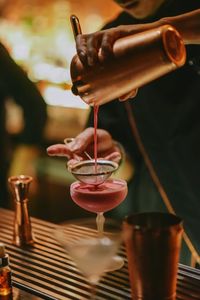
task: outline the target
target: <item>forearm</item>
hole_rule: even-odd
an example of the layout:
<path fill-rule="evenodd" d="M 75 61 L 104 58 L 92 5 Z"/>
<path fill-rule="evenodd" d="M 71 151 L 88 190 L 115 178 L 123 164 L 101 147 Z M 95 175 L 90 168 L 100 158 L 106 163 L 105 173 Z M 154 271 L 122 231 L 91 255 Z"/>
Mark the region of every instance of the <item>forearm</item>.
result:
<path fill-rule="evenodd" d="M 143 24 L 131 25 L 123 25 L 118 27 L 118 31 L 120 32 L 120 37 L 121 37 L 134 34 L 141 32 L 158 27 L 162 25 L 171 25 L 177 29 L 181 35 L 183 39 L 185 44 L 200 44 L 200 9 L 198 9 L 187 13 L 172 17 L 166 17 L 152 23 Z"/>
<path fill-rule="evenodd" d="M 180 15 L 173 17 L 168 17 L 164 18 L 159 21 L 158 21 L 161 25 L 164 24 L 169 24 L 173 26 L 178 30 L 181 35 L 183 39 L 185 44 L 200 44 L 200 9 L 191 12 Z"/>

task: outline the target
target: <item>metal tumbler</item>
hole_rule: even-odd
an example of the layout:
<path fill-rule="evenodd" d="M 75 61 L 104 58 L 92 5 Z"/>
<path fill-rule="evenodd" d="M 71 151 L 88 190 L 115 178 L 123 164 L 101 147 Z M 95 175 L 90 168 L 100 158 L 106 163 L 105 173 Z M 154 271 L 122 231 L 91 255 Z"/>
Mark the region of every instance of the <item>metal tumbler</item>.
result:
<path fill-rule="evenodd" d="M 21 175 L 17 176 L 12 176 L 8 178 L 8 181 L 10 185 L 11 191 L 12 192 L 15 204 L 15 215 L 14 219 L 13 238 L 13 244 L 20 247 L 28 246 L 32 246 L 34 242 L 32 232 L 31 220 L 30 220 L 28 208 L 28 195 L 30 183 L 31 183 L 33 179 L 31 176 L 24 175 Z"/>
<path fill-rule="evenodd" d="M 186 52 L 183 40 L 177 30 L 170 25 L 164 25 L 159 27 L 129 36 L 118 39 L 113 46 L 113 57 L 103 62 L 91 67 L 84 67 L 77 56 L 74 56 L 71 63 L 71 76 L 73 84 L 72 90 L 82 98 L 86 102 L 101 104 L 105 103 L 122 96 L 184 65 L 186 58 Z"/>
<path fill-rule="evenodd" d="M 176 300 L 176 286 L 178 266 L 182 235 L 183 230 L 182 225 L 182 221 L 179 217 L 172 214 L 152 212 L 148 213 L 142 213 L 128 216 L 123 223 L 124 237 L 128 260 L 128 265 L 132 296 L 132 300 Z"/>

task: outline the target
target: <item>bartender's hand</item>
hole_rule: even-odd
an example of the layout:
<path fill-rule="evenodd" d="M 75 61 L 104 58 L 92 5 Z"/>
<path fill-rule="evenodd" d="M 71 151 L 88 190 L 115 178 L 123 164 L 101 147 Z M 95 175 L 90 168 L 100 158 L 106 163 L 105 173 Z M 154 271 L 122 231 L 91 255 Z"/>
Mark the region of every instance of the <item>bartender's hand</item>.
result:
<path fill-rule="evenodd" d="M 96 32 L 91 34 L 82 34 L 78 35 L 76 39 L 76 43 L 77 55 L 73 57 L 70 68 L 71 76 L 73 83 L 72 91 L 75 95 L 79 95 L 87 104 L 93 104 L 94 99 L 91 92 L 91 88 L 89 84 L 87 84 L 87 79 L 85 78 L 86 82 L 81 82 L 82 75 L 90 72 L 90 68 L 95 65 L 104 62 L 113 56 L 113 45 L 116 40 L 123 37 L 147 30 L 148 29 L 157 26 L 155 22 L 150 24 L 126 25 L 118 26 L 118 27 Z M 137 89 L 119 97 L 119 100 L 122 101 L 135 97 L 137 93 Z M 100 101 L 95 102 L 98 106 Z"/>
<path fill-rule="evenodd" d="M 183 39 L 185 44 L 200 44 L 200 9 L 196 9 L 196 10 L 175 16 L 171 17 L 166 17 L 159 20 L 151 23 L 141 24 L 123 25 L 113 28 L 96 32 L 91 34 L 78 35 L 76 39 L 76 43 L 77 53 L 81 62 L 85 65 L 92 66 L 100 61 L 104 60 L 110 57 L 113 53 L 113 45 L 116 40 L 123 37 L 141 32 L 161 26 L 166 24 L 174 26 L 178 30 L 181 35 Z"/>
<path fill-rule="evenodd" d="M 123 37 L 141 32 L 158 26 L 157 22 L 146 24 L 125 25 L 121 25 L 117 27 L 104 30 L 89 34 L 79 34 L 76 38 L 76 48 L 78 56 L 80 60 L 84 66 L 92 66 L 98 63 L 106 60 L 113 55 L 113 46 L 116 40 Z"/>
<path fill-rule="evenodd" d="M 84 159 L 88 159 L 84 153 L 85 150 L 92 158 L 94 155 L 94 128 L 90 127 L 85 130 L 75 137 L 73 141 L 67 144 L 59 144 L 53 145 L 47 148 L 48 155 L 53 156 L 60 156 L 67 157 L 68 161 L 68 166 L 69 168 L 74 164 Z M 121 150 L 114 141 L 111 136 L 107 131 L 101 129 L 97 129 L 97 140 L 98 158 L 103 158 L 109 160 L 115 161 L 115 162 L 119 163 L 121 159 Z"/>

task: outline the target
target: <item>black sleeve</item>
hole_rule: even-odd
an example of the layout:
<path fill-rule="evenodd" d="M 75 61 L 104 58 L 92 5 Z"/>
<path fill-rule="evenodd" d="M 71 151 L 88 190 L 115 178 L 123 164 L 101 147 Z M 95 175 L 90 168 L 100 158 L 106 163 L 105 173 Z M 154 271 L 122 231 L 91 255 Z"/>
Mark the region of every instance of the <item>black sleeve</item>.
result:
<path fill-rule="evenodd" d="M 197 72 L 198 75 L 200 75 L 200 46 L 198 45 L 188 45 L 186 46 L 187 54 L 187 64 L 196 72 Z"/>
<path fill-rule="evenodd" d="M 116 18 L 112 20 L 103 26 L 102 30 L 103 30 L 116 27 L 121 25 L 125 25 L 136 24 L 137 22 L 132 16 L 127 13 L 123 11 L 123 12 L 119 14 Z"/>
<path fill-rule="evenodd" d="M 14 61 L 11 57 L 8 52 L 2 44 L 0 44 L 0 73 L 1 79 L 4 84 L 8 96 L 12 97 L 17 104 L 20 105 L 23 111 L 25 125 L 23 131 L 20 135 L 19 142 L 27 144 L 40 144 L 43 139 L 43 131 L 45 123 L 47 118 L 46 105 L 43 98 L 33 82 L 28 78 L 26 74 Z"/>

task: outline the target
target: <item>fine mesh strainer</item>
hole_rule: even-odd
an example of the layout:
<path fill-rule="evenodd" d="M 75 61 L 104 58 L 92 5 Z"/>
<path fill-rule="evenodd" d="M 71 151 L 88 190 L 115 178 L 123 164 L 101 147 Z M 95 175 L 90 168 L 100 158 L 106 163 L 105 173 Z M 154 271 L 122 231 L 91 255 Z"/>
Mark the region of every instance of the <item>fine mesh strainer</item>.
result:
<path fill-rule="evenodd" d="M 118 164 L 115 162 L 108 160 L 101 159 L 97 159 L 96 163 L 86 151 L 84 151 L 84 154 L 90 159 L 88 160 L 84 160 L 77 163 L 70 167 L 68 167 L 68 169 L 73 175 L 76 179 L 86 184 L 95 185 L 100 185 L 112 175 L 112 173 L 118 169 Z M 65 138 L 63 143 L 67 144 L 73 141 L 75 139 L 73 138 Z"/>
<path fill-rule="evenodd" d="M 118 166 L 118 164 L 112 161 L 108 160 L 98 159 L 95 165 L 95 160 L 93 159 L 91 160 L 86 160 L 79 162 L 70 168 L 69 169 L 69 170 L 73 175 L 76 179 L 86 184 L 95 185 L 99 185 L 101 184 L 111 176 L 113 172 L 117 170 Z"/>

